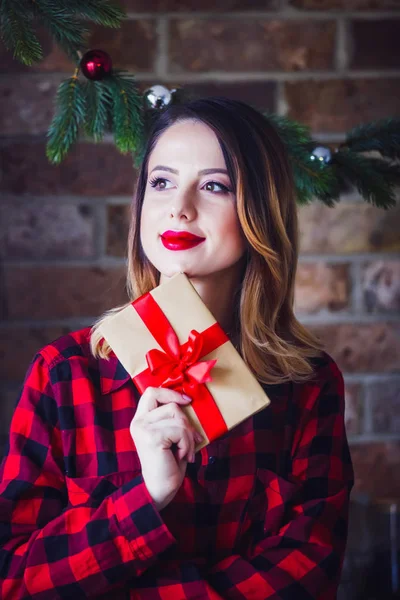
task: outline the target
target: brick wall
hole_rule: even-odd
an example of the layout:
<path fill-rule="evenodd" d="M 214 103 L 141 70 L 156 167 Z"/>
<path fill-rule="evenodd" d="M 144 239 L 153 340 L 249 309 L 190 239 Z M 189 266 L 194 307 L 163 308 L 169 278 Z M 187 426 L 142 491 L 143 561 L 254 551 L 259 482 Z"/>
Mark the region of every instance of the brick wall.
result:
<path fill-rule="evenodd" d="M 109 51 L 116 66 L 135 72 L 142 90 L 157 82 L 168 86 L 185 85 L 200 93 L 221 93 L 250 102 L 258 108 L 283 113 L 311 126 L 316 140 L 332 144 L 342 141 L 346 130 L 359 123 L 400 113 L 400 3 L 394 0 L 124 0 L 129 17 L 120 30 L 94 28 L 91 45 Z M 91 323 L 102 311 L 124 301 L 124 258 L 128 206 L 135 176 L 130 158 L 118 154 L 110 139 L 97 146 L 81 140 L 60 167 L 50 166 L 45 156 L 45 135 L 53 111 L 52 104 L 58 83 L 72 73 L 72 66 L 42 30 L 40 35 L 46 55 L 42 63 L 32 68 L 22 67 L 0 48 L 0 95 L 4 110 L 0 110 L 1 200 L 0 204 L 2 273 L 2 319 L 0 327 L 1 433 L 5 435 L 19 385 L 32 356 L 40 346 L 67 331 Z M 300 209 L 301 255 L 297 279 L 296 312 L 300 320 L 318 334 L 345 374 L 347 400 L 346 419 L 356 473 L 355 493 L 400 497 L 400 316 L 400 206 L 388 211 L 373 208 L 352 192 L 332 210 L 318 203 Z"/>

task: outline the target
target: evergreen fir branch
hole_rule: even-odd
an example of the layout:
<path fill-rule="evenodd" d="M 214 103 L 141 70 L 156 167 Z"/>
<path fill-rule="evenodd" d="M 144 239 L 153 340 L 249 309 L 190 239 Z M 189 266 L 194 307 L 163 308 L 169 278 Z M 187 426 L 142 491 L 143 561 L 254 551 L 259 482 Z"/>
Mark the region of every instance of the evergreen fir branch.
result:
<path fill-rule="evenodd" d="M 84 127 L 85 132 L 89 137 L 93 138 L 96 143 L 101 141 L 107 128 L 112 105 L 112 97 L 108 88 L 102 81 L 88 81 L 83 84 L 86 102 L 86 111 Z"/>
<path fill-rule="evenodd" d="M 89 33 L 89 29 L 81 22 L 72 16 L 67 10 L 62 8 L 56 3 L 46 0 L 40 0 L 40 6 L 36 1 L 34 4 L 34 14 L 50 33 L 58 44 L 76 64 L 79 62 L 78 51 L 86 46 L 85 36 Z"/>
<path fill-rule="evenodd" d="M 0 33 L 3 41 L 7 49 L 12 50 L 14 57 L 24 64 L 29 66 L 41 60 L 43 55 L 41 46 L 31 25 L 31 20 L 28 14 L 21 10 L 21 6 L 11 0 L 2 0 L 0 4 Z"/>
<path fill-rule="evenodd" d="M 120 152 L 125 153 L 136 151 L 140 145 L 143 132 L 143 122 L 141 114 L 142 104 L 142 100 L 137 88 L 136 83 L 132 77 L 126 76 L 124 71 L 113 71 L 112 75 L 108 77 L 105 81 L 109 87 L 112 96 L 113 104 L 112 113 L 114 140 Z"/>
<path fill-rule="evenodd" d="M 342 193 L 347 192 L 354 186 L 367 201 L 380 207 L 386 208 L 396 203 L 392 187 L 399 181 L 399 167 L 389 164 L 385 161 L 359 156 L 357 152 L 377 150 L 384 156 L 394 159 L 400 157 L 400 119 L 390 118 L 357 127 L 348 133 L 345 143 L 340 146 L 342 150 L 336 153 L 328 164 L 310 160 L 310 155 L 315 144 L 311 139 L 308 128 L 285 117 L 271 113 L 264 114 L 270 120 L 286 145 L 292 166 L 297 194 L 298 204 L 306 204 L 312 201 L 315 197 L 331 207 L 339 200 Z"/>
<path fill-rule="evenodd" d="M 108 0 L 60 0 L 56 1 L 52 0 L 20 0 L 16 2 L 12 0 L 0 0 L 0 33 L 6 47 L 14 52 L 14 57 L 28 66 L 43 59 L 42 49 L 31 23 L 33 17 L 43 24 L 52 35 L 56 42 L 67 54 L 73 62 L 78 63 L 78 51 L 85 47 L 85 37 L 89 31 L 84 23 L 85 19 L 104 26 L 116 28 L 120 27 L 122 19 L 126 18 L 126 13 L 119 7 L 113 4 Z"/>
<path fill-rule="evenodd" d="M 388 118 L 357 126 L 347 133 L 346 139 L 341 148 L 346 147 L 354 152 L 378 151 L 382 155 L 394 160 L 400 158 L 400 119 L 391 117 Z"/>
<path fill-rule="evenodd" d="M 56 97 L 56 113 L 53 118 L 47 135 L 48 139 L 46 150 L 46 154 L 49 160 L 55 164 L 59 164 L 65 157 L 70 147 L 77 138 L 79 131 L 79 127 L 83 124 L 85 113 L 85 96 L 82 84 L 77 80 L 77 71 L 72 77 L 61 83 L 58 89 Z"/>
<path fill-rule="evenodd" d="M 400 169 L 397 165 L 393 165 L 381 159 L 365 157 L 348 150 L 339 150 L 335 155 L 333 160 L 338 171 L 343 179 L 357 188 L 358 191 L 366 201 L 380 208 L 387 208 L 395 206 L 396 200 L 393 187 L 400 184 Z"/>
<path fill-rule="evenodd" d="M 82 18 L 90 20 L 97 24 L 112 28 L 119 28 L 121 25 L 121 21 L 127 17 L 125 11 L 118 6 L 113 4 L 108 0 L 85 0 L 85 3 L 80 0 L 59 0 L 59 6 Z"/>
<path fill-rule="evenodd" d="M 310 129 L 306 126 L 290 119 L 284 116 L 271 113 L 264 113 L 264 115 L 275 127 L 280 137 L 287 145 L 294 146 L 302 146 L 313 142 L 310 136 Z"/>
<path fill-rule="evenodd" d="M 339 185 L 334 172 L 330 165 L 324 164 L 322 165 L 309 159 L 309 156 L 303 156 L 302 160 L 299 157 L 291 156 L 295 185 L 298 192 L 298 200 L 299 204 L 308 204 L 315 198 L 319 199 L 325 204 L 331 207 L 339 200 L 340 192 Z"/>
<path fill-rule="evenodd" d="M 311 160 L 311 151 L 307 145 L 303 146 L 292 146 L 287 148 L 288 153 L 293 172 L 294 180 L 298 195 L 298 204 L 306 204 L 312 201 L 316 197 L 329 206 L 333 206 L 334 202 L 338 200 L 340 193 L 339 185 L 335 173 L 330 164 L 326 164 Z"/>
<path fill-rule="evenodd" d="M 340 187 L 334 172 L 330 165 L 311 160 L 310 156 L 315 144 L 310 135 L 310 129 L 306 126 L 283 116 L 272 113 L 263 113 L 276 129 L 278 134 L 286 146 L 293 172 L 297 196 L 297 202 L 301 205 L 310 203 L 316 197 L 329 206 L 333 206 L 340 196 Z"/>

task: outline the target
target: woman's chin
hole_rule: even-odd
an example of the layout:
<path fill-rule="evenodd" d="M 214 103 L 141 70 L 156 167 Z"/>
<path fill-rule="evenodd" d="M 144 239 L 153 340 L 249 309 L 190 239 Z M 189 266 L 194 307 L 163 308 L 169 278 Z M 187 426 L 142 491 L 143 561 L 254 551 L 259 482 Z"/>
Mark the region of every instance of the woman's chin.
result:
<path fill-rule="evenodd" d="M 191 260 L 173 260 L 175 261 L 161 262 L 161 260 L 159 265 L 155 265 L 156 267 L 163 276 L 169 278 L 179 273 L 185 273 L 189 277 L 195 274 L 198 270 Z"/>
<path fill-rule="evenodd" d="M 174 265 L 163 266 L 161 269 L 158 269 L 161 275 L 160 284 L 164 279 L 168 279 L 179 273 L 184 273 L 189 279 L 195 278 L 199 278 L 205 275 L 201 273 L 194 267 L 181 264 L 176 264 Z"/>
<path fill-rule="evenodd" d="M 181 265 L 167 265 L 169 266 L 164 266 L 160 269 L 157 269 L 160 271 L 161 275 L 161 280 L 164 278 L 168 279 L 179 273 L 184 273 L 188 276 L 190 276 L 189 274 L 189 270 L 185 269 L 186 268 Z"/>

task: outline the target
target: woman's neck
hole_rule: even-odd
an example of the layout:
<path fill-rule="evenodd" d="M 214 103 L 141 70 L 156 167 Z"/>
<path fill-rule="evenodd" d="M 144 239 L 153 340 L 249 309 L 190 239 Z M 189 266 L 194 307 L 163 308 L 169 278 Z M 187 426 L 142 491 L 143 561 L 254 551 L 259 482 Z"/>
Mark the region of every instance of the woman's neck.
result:
<path fill-rule="evenodd" d="M 234 321 L 237 319 L 236 308 L 237 296 L 243 275 L 243 264 L 240 260 L 239 262 L 225 270 L 202 277 L 197 277 L 188 275 L 190 281 L 204 303 L 229 337 L 232 337 L 237 328 L 237 323 Z"/>
<path fill-rule="evenodd" d="M 190 278 L 191 282 L 207 307 L 224 330 L 229 335 L 231 332 L 234 321 L 234 298 L 239 282 L 232 275 L 219 272 L 218 274 L 212 275 L 205 278 Z"/>
<path fill-rule="evenodd" d="M 227 269 L 201 277 L 191 276 L 188 274 L 189 279 L 204 303 L 227 334 L 231 336 L 235 328 L 235 303 L 242 276 L 242 267 L 239 263 Z M 164 280 L 163 276 L 161 276 L 160 283 Z"/>

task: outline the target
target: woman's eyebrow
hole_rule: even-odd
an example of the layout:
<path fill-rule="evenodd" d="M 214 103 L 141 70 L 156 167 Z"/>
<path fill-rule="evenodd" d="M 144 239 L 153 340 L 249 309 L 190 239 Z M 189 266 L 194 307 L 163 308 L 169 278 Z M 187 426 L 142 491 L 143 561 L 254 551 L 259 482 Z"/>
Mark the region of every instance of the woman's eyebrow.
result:
<path fill-rule="evenodd" d="M 218 168 L 211 168 L 209 169 L 204 169 L 199 171 L 197 175 L 205 175 L 213 173 L 219 173 L 228 174 L 228 172 L 226 169 Z M 175 174 L 179 174 L 179 170 L 171 168 L 166 166 L 160 165 L 158 165 L 152 169 L 151 173 L 156 170 L 162 170 L 170 172 Z"/>

